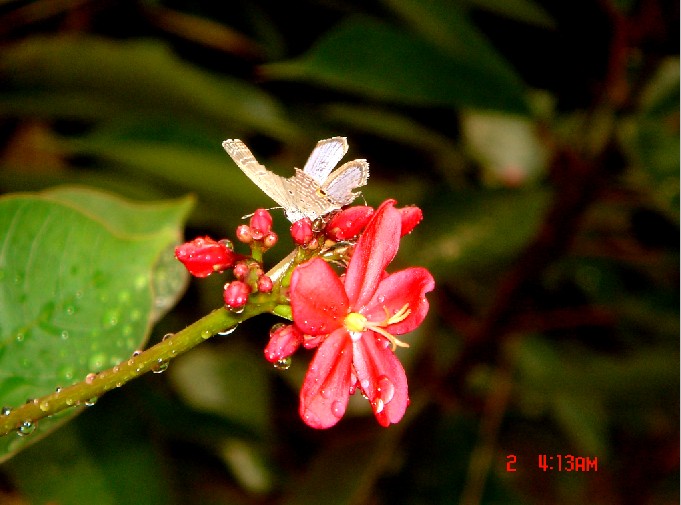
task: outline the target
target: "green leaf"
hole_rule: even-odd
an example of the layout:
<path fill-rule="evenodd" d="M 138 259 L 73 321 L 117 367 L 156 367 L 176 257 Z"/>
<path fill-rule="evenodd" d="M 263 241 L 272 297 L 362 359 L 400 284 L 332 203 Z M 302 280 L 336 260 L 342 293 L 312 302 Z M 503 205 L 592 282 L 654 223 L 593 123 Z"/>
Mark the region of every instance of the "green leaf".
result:
<path fill-rule="evenodd" d="M 4 49 L 0 61 L 0 75 L 4 91 L 0 97 L 0 109 L 3 113 L 105 120 L 116 118 L 136 119 L 150 117 L 161 122 L 173 121 L 207 125 L 213 130 L 252 129 L 278 138 L 289 139 L 295 136 L 295 127 L 286 120 L 278 103 L 264 92 L 238 79 L 213 76 L 180 60 L 163 45 L 152 41 L 116 41 L 93 37 L 56 37 L 32 37 Z"/>
<path fill-rule="evenodd" d="M 465 0 L 465 2 L 471 5 L 508 18 L 545 28 L 556 28 L 556 22 L 540 5 L 530 0 L 506 0 L 502 2 L 494 0 Z"/>
<path fill-rule="evenodd" d="M 430 206 L 423 206 L 427 220 L 421 231 L 417 228 L 414 233 L 426 235 L 421 240 L 404 241 L 405 245 L 418 248 L 419 263 L 428 267 L 436 276 L 445 275 L 450 278 L 464 272 L 473 275 L 488 275 L 497 271 L 510 261 L 536 232 L 548 202 L 548 192 L 540 189 L 518 191 L 500 191 L 452 193 L 433 195 Z M 401 254 L 408 257 L 409 253 L 402 250 Z"/>
<path fill-rule="evenodd" d="M 74 505 L 113 505 L 127 503 L 138 505 L 160 505 L 170 503 L 171 490 L 167 483 L 160 452 L 152 444 L 153 434 L 140 415 L 133 409 L 125 410 L 125 416 L 119 414 L 130 406 L 124 402 L 131 400 L 130 396 L 112 395 L 85 414 L 38 445 L 30 448 L 5 464 L 4 468 L 27 501 L 38 504 L 59 503 Z"/>
<path fill-rule="evenodd" d="M 379 21 L 356 17 L 345 21 L 325 35 L 306 55 L 296 59 L 264 66 L 262 70 L 269 78 L 305 81 L 377 99 L 419 105 L 463 107 L 506 110 L 513 112 L 527 112 L 524 86 L 512 71 L 498 60 L 480 59 L 469 54 L 472 48 L 464 46 L 461 52 L 445 50 L 418 36 Z"/>
<path fill-rule="evenodd" d="M 172 247 L 180 240 L 181 228 L 192 202 L 186 198 L 171 202 L 137 204 L 91 190 L 75 188 L 60 188 L 36 194 L 16 194 L 0 198 L 0 315 L 0 405 L 11 407 L 84 379 L 85 375 L 116 365 L 145 343 L 152 324 L 173 304 L 186 285 L 186 273 L 172 261 Z M 35 432 L 31 437 L 20 438 L 13 434 L 0 438 L 0 458 L 5 457 L 37 437 Z M 75 410 L 39 422 L 36 432 L 46 433 L 60 420 L 76 414 Z"/>

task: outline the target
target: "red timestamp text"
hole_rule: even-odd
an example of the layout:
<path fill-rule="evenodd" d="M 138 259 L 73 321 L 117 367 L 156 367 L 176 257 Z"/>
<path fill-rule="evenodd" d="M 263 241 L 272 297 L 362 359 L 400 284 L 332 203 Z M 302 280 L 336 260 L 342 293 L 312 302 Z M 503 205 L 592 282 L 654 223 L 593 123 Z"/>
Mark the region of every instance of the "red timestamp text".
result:
<path fill-rule="evenodd" d="M 564 455 L 560 454 L 539 454 L 537 458 L 537 468 L 546 472 L 594 472 L 598 471 L 598 458 L 590 456 L 576 456 L 569 454 Z M 506 472 L 515 472 L 518 460 L 515 454 L 506 455 Z"/>

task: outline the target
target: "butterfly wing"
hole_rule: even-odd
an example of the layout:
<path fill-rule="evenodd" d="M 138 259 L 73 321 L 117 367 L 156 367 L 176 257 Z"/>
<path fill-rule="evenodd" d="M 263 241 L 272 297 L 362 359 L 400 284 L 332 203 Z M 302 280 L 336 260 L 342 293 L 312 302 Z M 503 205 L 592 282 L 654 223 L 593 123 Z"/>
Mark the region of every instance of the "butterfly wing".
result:
<path fill-rule="evenodd" d="M 322 186 L 322 191 L 341 207 L 350 203 L 358 196 L 358 193 L 352 193 L 353 190 L 366 184 L 369 176 L 369 166 L 367 161 L 362 159 L 358 159 L 346 163 L 333 172 Z"/>
<path fill-rule="evenodd" d="M 319 186 L 312 177 L 297 169 L 295 175 L 290 178 L 281 177 L 266 169 L 263 165 L 259 164 L 249 149 L 240 139 L 228 139 L 223 142 L 223 147 L 243 172 L 266 194 L 281 206 L 285 211 L 287 217 L 292 223 L 307 216 L 313 221 L 319 217 L 341 207 L 330 199 L 319 190 Z"/>
<path fill-rule="evenodd" d="M 263 165 L 259 164 L 247 146 L 240 139 L 228 139 L 221 144 L 225 150 L 244 173 L 266 194 L 287 211 L 292 206 L 292 197 L 289 180 L 274 173 L 268 170 Z"/>
<path fill-rule="evenodd" d="M 344 137 L 335 137 L 327 139 L 320 140 L 316 145 L 304 166 L 303 172 L 310 176 L 317 184 L 320 188 L 324 184 L 331 172 L 346 153 L 348 149 L 347 139 Z"/>

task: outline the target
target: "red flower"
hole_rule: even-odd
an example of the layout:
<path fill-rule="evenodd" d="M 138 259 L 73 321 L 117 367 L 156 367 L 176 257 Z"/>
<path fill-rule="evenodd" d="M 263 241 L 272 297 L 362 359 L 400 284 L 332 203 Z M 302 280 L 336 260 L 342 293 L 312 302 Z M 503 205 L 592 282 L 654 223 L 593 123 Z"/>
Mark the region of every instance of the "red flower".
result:
<path fill-rule="evenodd" d="M 226 240 L 218 242 L 207 236 L 205 237 L 200 237 L 176 247 L 175 251 L 175 255 L 178 260 L 182 262 L 189 272 L 196 277 L 205 277 L 217 271 L 222 271 L 230 267 L 243 256 L 234 252 L 229 246 Z"/>
<path fill-rule="evenodd" d="M 315 428 L 328 428 L 337 423 L 345 411 L 349 397 L 358 388 L 368 398 L 378 422 L 384 426 L 399 422 L 409 402 L 407 380 L 403 367 L 393 352 L 396 346 L 408 346 L 394 336 L 404 334 L 418 327 L 425 317 L 429 306 L 424 294 L 435 288 L 433 278 L 426 269 L 413 267 L 391 274 L 386 274 L 385 269 L 397 253 L 402 226 L 400 212 L 394 208 L 394 201 L 388 199 L 376 211 L 356 246 L 344 279 L 339 278 L 329 265 L 319 257 L 295 268 L 291 279 L 290 294 L 294 323 L 304 333 L 321 343 L 309 367 L 300 395 L 300 415 L 308 425 Z"/>

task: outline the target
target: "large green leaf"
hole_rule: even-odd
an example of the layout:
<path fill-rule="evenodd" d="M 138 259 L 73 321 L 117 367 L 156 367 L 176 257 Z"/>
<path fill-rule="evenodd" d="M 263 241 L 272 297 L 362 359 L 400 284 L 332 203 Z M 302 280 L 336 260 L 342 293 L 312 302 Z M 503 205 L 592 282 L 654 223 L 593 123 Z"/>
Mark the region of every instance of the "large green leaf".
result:
<path fill-rule="evenodd" d="M 208 125 L 213 129 L 251 129 L 280 138 L 290 138 L 295 128 L 284 119 L 279 105 L 266 93 L 242 81 L 224 76 L 219 78 L 183 62 L 160 43 L 148 41 L 116 41 L 92 37 L 34 37 L 4 49 L 0 61 L 0 78 L 3 82 L 3 93 L 0 97 L 0 111 L 5 113 L 107 120 L 113 118 L 139 119 L 146 116 L 158 120 Z"/>
<path fill-rule="evenodd" d="M 97 372 L 117 364 L 143 345 L 153 323 L 174 303 L 186 284 L 186 274 L 172 256 L 172 246 L 179 241 L 182 223 L 191 205 L 190 198 L 167 202 L 136 204 L 101 193 L 79 188 L 60 188 L 42 193 L 9 195 L 0 199 L 0 324 L 0 405 L 15 406 L 81 380 L 90 372 Z M 11 434 L 0 438 L 0 459 L 37 436 L 23 437 Z M 37 432 L 47 432 L 62 415 L 43 420 L 37 426 Z"/>
<path fill-rule="evenodd" d="M 495 109 L 519 112 L 527 112 L 523 85 L 510 69 L 496 60 L 472 58 L 469 53 L 476 47 L 465 47 L 459 52 L 443 49 L 416 35 L 387 24 L 366 18 L 351 18 L 326 34 L 308 53 L 297 59 L 263 66 L 265 76 L 278 79 L 301 80 L 382 100 L 402 102 L 407 104 Z"/>

